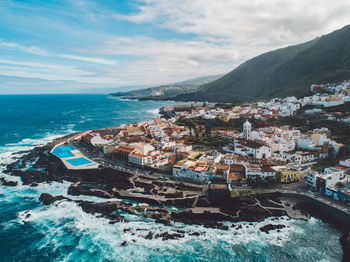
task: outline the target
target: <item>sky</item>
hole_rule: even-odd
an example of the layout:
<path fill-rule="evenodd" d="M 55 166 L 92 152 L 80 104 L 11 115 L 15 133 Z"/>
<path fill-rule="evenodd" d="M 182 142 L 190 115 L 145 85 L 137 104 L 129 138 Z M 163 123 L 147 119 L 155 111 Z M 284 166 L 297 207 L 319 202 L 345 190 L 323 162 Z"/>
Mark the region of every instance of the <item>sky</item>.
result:
<path fill-rule="evenodd" d="M 329 33 L 350 23 L 350 1 L 346 0 L 331 1 L 325 0 L 260 0 L 99 0 L 41 0 L 0 0 L 0 94 L 61 93 L 78 93 L 93 89 L 104 91 L 108 89 L 157 85 L 177 82 L 201 76 L 223 74 L 229 72 L 243 62 L 264 52 L 310 40 L 321 35 Z"/>

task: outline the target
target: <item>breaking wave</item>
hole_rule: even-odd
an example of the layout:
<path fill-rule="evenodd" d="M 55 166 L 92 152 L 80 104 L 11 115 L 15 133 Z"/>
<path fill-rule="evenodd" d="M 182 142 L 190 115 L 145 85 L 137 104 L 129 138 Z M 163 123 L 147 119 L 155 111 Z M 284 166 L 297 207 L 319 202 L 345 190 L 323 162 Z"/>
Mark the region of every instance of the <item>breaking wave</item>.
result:
<path fill-rule="evenodd" d="M 19 182 L 16 187 L 10 187 L 0 186 L 0 206 L 1 210 L 0 223 L 0 261 L 25 261 L 29 260 L 40 261 L 282 261 L 341 261 L 342 251 L 338 241 L 340 233 L 330 226 L 312 217 L 309 221 L 296 220 L 285 217 L 267 219 L 261 222 L 253 223 L 244 222 L 236 223 L 227 223 L 229 230 L 212 229 L 197 225 L 187 225 L 180 223 L 174 223 L 171 227 L 156 223 L 152 220 L 124 213 L 125 221 L 114 224 L 110 224 L 108 219 L 102 218 L 97 215 L 85 213 L 77 203 L 63 200 L 49 206 L 44 206 L 39 202 L 39 198 L 42 193 L 48 193 L 54 195 L 64 195 L 74 200 L 86 200 L 100 202 L 107 200 L 91 196 L 67 196 L 67 192 L 70 182 L 62 182 L 43 183 L 34 188 L 21 183 L 20 178 L 3 173 L 5 165 L 15 161 L 27 151 L 39 145 L 43 145 L 58 137 L 74 131 L 75 125 L 71 124 L 58 132 L 47 133 L 39 138 L 23 138 L 17 143 L 9 143 L 0 147 L 0 177 Z M 268 224 L 278 224 L 286 227 L 272 231 L 268 234 L 260 231 L 261 227 Z M 150 103 L 146 113 L 158 113 Z M 177 236 L 173 239 L 163 239 L 164 233 Z M 130 112 L 130 119 L 134 118 Z"/>

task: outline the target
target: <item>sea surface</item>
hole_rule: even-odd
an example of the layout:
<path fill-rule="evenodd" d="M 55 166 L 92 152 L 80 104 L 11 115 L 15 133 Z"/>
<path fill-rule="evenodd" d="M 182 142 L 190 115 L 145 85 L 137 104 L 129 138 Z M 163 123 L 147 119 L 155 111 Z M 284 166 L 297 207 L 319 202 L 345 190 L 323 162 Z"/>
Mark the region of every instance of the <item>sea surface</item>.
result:
<path fill-rule="evenodd" d="M 18 178 L 3 174 L 3 164 L 10 163 L 20 156 L 18 152 L 31 149 L 36 145 L 44 144 L 55 138 L 72 132 L 130 123 L 153 118 L 158 114 L 158 108 L 173 102 L 135 101 L 123 101 L 102 95 L 18 95 L 14 96 L 0 96 L 0 175 L 9 180 L 16 180 L 20 184 L 16 187 L 0 186 L 0 261 L 308 261 L 341 261 L 342 253 L 339 241 L 340 233 L 331 226 L 313 218 L 306 221 L 295 220 L 285 217 L 268 219 L 258 223 L 227 223 L 231 227 L 227 231 L 177 223 L 170 227 L 132 215 L 124 214 L 128 222 L 122 222 L 111 225 L 108 220 L 85 213 L 75 203 L 62 201 L 50 206 L 42 206 L 38 200 L 41 193 L 45 192 L 55 195 L 66 195 L 69 183 L 60 183 L 42 184 L 34 188 L 22 185 Z M 164 232 L 175 233 L 178 229 L 186 232 L 184 237 L 176 240 L 144 239 L 150 230 L 155 233 Z M 268 234 L 259 231 L 259 228 L 269 223 L 286 225 L 280 232 L 272 231 Z M 74 197 L 69 198 L 99 201 L 106 201 L 95 197 Z M 193 236 L 190 232 L 199 232 L 201 236 Z M 127 240 L 126 247 L 120 244 Z M 240 229 L 236 225 L 243 225 Z"/>

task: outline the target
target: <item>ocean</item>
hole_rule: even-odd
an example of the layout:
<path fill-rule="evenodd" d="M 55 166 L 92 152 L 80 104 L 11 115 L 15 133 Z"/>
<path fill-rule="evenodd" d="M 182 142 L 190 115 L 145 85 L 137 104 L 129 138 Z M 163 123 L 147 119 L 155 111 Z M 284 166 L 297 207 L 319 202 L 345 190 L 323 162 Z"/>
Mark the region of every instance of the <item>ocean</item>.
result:
<path fill-rule="evenodd" d="M 72 132 L 136 122 L 152 118 L 156 116 L 160 107 L 171 104 L 172 102 L 138 101 L 123 101 L 103 95 L 0 95 L 0 176 L 20 183 L 15 187 L 0 186 L 0 261 L 309 261 L 342 261 L 342 251 L 339 241 L 340 233 L 333 227 L 315 218 L 311 218 L 307 221 L 296 220 L 285 217 L 271 218 L 255 223 L 242 222 L 233 224 L 228 222 L 229 230 L 211 229 L 200 226 L 175 223 L 172 227 L 158 224 L 151 220 L 123 213 L 127 221 L 110 225 L 108 220 L 84 212 L 75 203 L 62 201 L 50 206 L 43 206 L 38 200 L 40 194 L 45 192 L 54 195 L 66 195 L 70 182 L 41 184 L 37 187 L 24 186 L 17 177 L 12 177 L 3 173 L 3 164 L 10 163 L 22 154 L 20 152 L 51 141 L 55 138 Z M 144 239 L 150 230 L 155 233 L 174 232 L 177 230 L 185 231 L 183 238 L 171 240 Z M 268 224 L 282 224 L 286 226 L 278 231 L 272 231 L 268 234 L 261 232 L 259 228 Z M 96 197 L 82 196 L 67 196 L 74 199 L 98 201 L 107 201 Z M 200 232 L 199 236 L 192 235 L 191 232 Z M 237 229 L 237 224 L 243 226 Z M 126 246 L 121 245 L 126 240 Z"/>

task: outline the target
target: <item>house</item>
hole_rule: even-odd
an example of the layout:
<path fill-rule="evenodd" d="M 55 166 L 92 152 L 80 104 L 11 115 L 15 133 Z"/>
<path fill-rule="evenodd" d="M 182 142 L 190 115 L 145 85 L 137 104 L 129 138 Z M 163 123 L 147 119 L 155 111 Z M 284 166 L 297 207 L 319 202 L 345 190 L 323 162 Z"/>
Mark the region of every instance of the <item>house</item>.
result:
<path fill-rule="evenodd" d="M 298 138 L 297 145 L 298 147 L 304 149 L 311 150 L 315 149 L 316 145 L 316 144 L 312 139 L 307 136 L 305 136 L 303 137 L 299 139 Z"/>
<path fill-rule="evenodd" d="M 123 161 L 128 161 L 129 159 L 129 154 L 135 151 L 136 149 L 136 148 L 126 145 L 119 145 L 115 150 L 116 158 Z"/>
<path fill-rule="evenodd" d="M 207 162 L 212 164 L 216 164 L 220 162 L 222 157 L 222 154 L 214 150 L 212 151 L 210 151 L 202 155 L 199 159 L 199 160 L 203 162 Z"/>
<path fill-rule="evenodd" d="M 283 183 L 288 183 L 295 182 L 299 181 L 301 176 L 301 172 L 300 170 L 296 170 L 288 169 L 287 167 L 283 166 L 276 166 L 271 168 L 277 172 L 277 178 L 278 182 Z"/>
<path fill-rule="evenodd" d="M 269 177 L 276 178 L 276 171 L 270 167 L 268 166 L 260 166 L 262 167 L 255 165 L 247 165 L 246 164 L 245 169 L 246 178 L 255 180 L 258 178 L 260 178 L 264 180 Z"/>
<path fill-rule="evenodd" d="M 186 178 L 205 183 L 209 181 L 209 176 L 213 176 L 214 166 L 211 165 L 207 163 L 192 162 L 188 161 L 182 165 L 175 165 L 173 168 L 173 176 L 175 177 Z"/>
<path fill-rule="evenodd" d="M 216 177 L 221 177 L 226 179 L 229 174 L 230 170 L 230 166 L 226 164 L 215 164 L 215 168 L 213 176 L 214 175 Z"/>
<path fill-rule="evenodd" d="M 245 156 L 249 156 L 260 159 L 265 158 L 270 158 L 272 154 L 272 152 L 271 148 L 264 143 L 262 142 L 250 140 L 242 138 L 238 138 L 234 140 L 234 153 L 240 155 Z"/>
<path fill-rule="evenodd" d="M 243 165 L 230 165 L 230 168 L 229 173 L 227 177 L 227 183 L 232 183 L 238 181 L 244 180 L 245 178 L 245 166 Z"/>
<path fill-rule="evenodd" d="M 344 166 L 350 168 L 350 159 L 345 159 L 347 160 L 341 160 L 339 163 L 339 165 Z"/>
<path fill-rule="evenodd" d="M 148 155 L 151 150 L 152 152 L 155 148 L 151 145 L 146 143 L 133 143 L 131 144 L 130 145 L 130 146 L 136 148 L 141 154 Z"/>
<path fill-rule="evenodd" d="M 226 165 L 227 164 L 231 165 L 236 163 L 238 162 L 238 158 L 237 155 L 233 154 L 226 154 L 225 156 L 224 154 L 223 161 Z"/>
<path fill-rule="evenodd" d="M 128 162 L 142 166 L 147 165 L 153 164 L 152 163 L 152 157 L 139 153 L 135 151 L 132 151 L 128 156 Z"/>
<path fill-rule="evenodd" d="M 318 172 L 310 170 L 308 173 L 306 180 L 306 184 L 309 189 L 315 190 L 316 186 L 316 178 L 321 175 Z"/>

